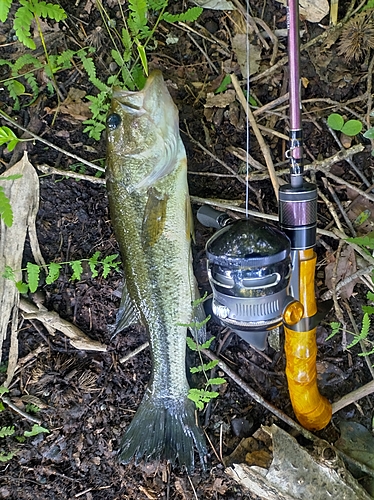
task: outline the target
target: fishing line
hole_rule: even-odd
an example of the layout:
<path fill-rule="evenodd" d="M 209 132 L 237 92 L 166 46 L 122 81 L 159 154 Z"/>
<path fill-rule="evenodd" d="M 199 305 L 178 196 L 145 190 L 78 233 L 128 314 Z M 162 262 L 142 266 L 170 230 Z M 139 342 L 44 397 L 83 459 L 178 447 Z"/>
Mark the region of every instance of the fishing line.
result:
<path fill-rule="evenodd" d="M 245 215 L 248 219 L 249 201 L 249 149 L 250 145 L 249 126 L 249 121 L 248 117 L 249 113 L 249 97 L 250 93 L 249 84 L 249 78 L 250 73 L 249 68 L 249 21 L 248 23 L 249 15 L 249 0 L 246 0 L 246 86 L 247 90 L 246 101 L 246 180 L 245 187 L 246 185 L 245 198 Z"/>

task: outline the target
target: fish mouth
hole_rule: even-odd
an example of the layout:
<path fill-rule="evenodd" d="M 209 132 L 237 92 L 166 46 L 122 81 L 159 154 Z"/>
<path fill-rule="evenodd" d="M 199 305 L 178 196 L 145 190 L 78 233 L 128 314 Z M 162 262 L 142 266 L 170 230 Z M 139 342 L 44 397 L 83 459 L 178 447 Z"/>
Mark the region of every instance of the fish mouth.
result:
<path fill-rule="evenodd" d="M 161 71 L 155 70 L 149 76 L 144 87 L 141 91 L 130 91 L 118 89 L 113 90 L 112 98 L 118 101 L 126 110 L 126 112 L 139 116 L 145 113 L 153 114 L 154 111 L 167 99 L 171 99 L 167 89 L 165 92 L 165 83 Z"/>

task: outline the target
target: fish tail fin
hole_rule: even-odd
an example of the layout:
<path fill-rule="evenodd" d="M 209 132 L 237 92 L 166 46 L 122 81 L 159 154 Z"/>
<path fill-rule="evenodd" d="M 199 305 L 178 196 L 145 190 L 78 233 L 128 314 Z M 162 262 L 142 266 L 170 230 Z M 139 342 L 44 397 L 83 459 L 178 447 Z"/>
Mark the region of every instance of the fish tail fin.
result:
<path fill-rule="evenodd" d="M 194 452 L 196 447 L 202 466 L 205 470 L 205 461 L 206 449 L 204 435 L 195 422 L 195 410 L 194 403 L 186 397 L 178 399 L 154 397 L 147 391 L 137 412 L 122 439 L 119 452 L 120 463 L 127 464 L 134 458 L 136 463 L 143 459 L 147 461 L 164 459 L 170 461 L 173 465 L 177 459 L 180 466 L 185 466 L 189 472 L 194 469 Z"/>

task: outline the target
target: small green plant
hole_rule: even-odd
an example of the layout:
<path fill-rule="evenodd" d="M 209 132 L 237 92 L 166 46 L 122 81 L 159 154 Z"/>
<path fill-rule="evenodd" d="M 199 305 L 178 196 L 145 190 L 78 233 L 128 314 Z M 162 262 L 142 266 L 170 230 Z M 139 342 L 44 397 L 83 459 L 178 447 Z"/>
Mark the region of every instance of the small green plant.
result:
<path fill-rule="evenodd" d="M 11 227 L 13 223 L 13 211 L 9 199 L 4 192 L 4 188 L 0 184 L 0 218 L 2 218 L 4 222 L 7 227 Z M 0 176 L 0 181 L 4 181 L 15 180 L 22 177 L 19 173 L 14 175 L 6 176 Z"/>
<path fill-rule="evenodd" d="M 91 258 L 77 260 L 59 263 L 53 262 L 45 266 L 47 273 L 45 279 L 46 284 L 50 285 L 56 281 L 59 277 L 62 266 L 67 265 L 72 269 L 72 275 L 69 281 L 79 280 L 83 272 L 82 262 L 87 262 L 93 279 L 99 275 L 99 266 L 101 266 L 101 273 L 104 280 L 112 270 L 119 270 L 120 261 L 117 260 L 118 254 L 109 255 L 99 261 L 100 253 L 98 250 Z M 26 266 L 22 271 L 26 271 L 27 277 L 26 282 L 16 280 L 15 275 L 16 271 L 9 266 L 5 266 L 3 277 L 12 280 L 20 293 L 28 293 L 28 291 L 34 293 L 38 288 L 40 281 L 41 266 L 28 262 Z"/>
<path fill-rule="evenodd" d="M 365 311 L 363 318 L 360 334 L 358 336 L 353 332 L 347 332 L 354 336 L 353 341 L 346 347 L 349 349 L 355 346 L 359 342 L 364 340 L 368 342 L 371 346 L 370 351 L 366 352 L 359 353 L 358 356 L 366 356 L 374 354 L 374 341 L 367 339 L 369 333 L 371 320 L 370 321 L 369 313 Z M 331 322 L 330 326 L 332 330 L 331 334 L 326 338 L 326 341 L 329 340 L 337 334 L 342 328 L 340 322 Z M 362 306 L 371 308 L 371 311 L 374 312 L 374 306 Z M 373 297 L 374 299 L 374 294 L 371 294 Z"/>
<path fill-rule="evenodd" d="M 209 349 L 215 337 L 211 337 L 209 340 L 202 344 L 199 344 L 189 337 L 187 337 L 187 344 L 190 349 L 197 352 L 199 355 L 201 363 L 199 366 L 190 368 L 191 373 L 203 373 L 205 380 L 203 389 L 191 388 L 187 397 L 193 401 L 198 409 L 204 409 L 205 404 L 209 403 L 213 399 L 219 397 L 219 392 L 210 389 L 212 386 L 225 384 L 226 380 L 224 378 L 218 377 L 210 378 L 207 373 L 210 369 L 211 371 L 220 362 L 217 360 L 213 360 L 205 364 L 202 359 L 202 355 L 201 351 L 204 349 Z"/>
<path fill-rule="evenodd" d="M 359 120 L 352 119 L 345 122 L 343 116 L 337 113 L 333 113 L 328 116 L 327 123 L 331 129 L 342 132 L 344 134 L 351 137 L 355 136 L 361 132 L 363 125 Z"/>
<path fill-rule="evenodd" d="M 16 431 L 14 425 L 0 427 L 0 439 L 14 436 L 19 443 L 23 443 L 26 439 L 26 438 L 35 436 L 41 433 L 49 433 L 49 430 L 35 423 L 30 431 L 26 431 L 21 435 L 15 435 Z M 6 462 L 10 460 L 16 453 L 16 451 L 5 452 L 3 449 L 0 449 L 0 462 Z M 0 412 L 5 410 L 2 400 L 3 395 L 9 392 L 8 388 L 4 386 L 0 386 Z M 39 411 L 39 409 L 36 405 L 32 405 L 37 411 Z M 26 407 L 26 411 L 28 411 L 28 404 Z"/>

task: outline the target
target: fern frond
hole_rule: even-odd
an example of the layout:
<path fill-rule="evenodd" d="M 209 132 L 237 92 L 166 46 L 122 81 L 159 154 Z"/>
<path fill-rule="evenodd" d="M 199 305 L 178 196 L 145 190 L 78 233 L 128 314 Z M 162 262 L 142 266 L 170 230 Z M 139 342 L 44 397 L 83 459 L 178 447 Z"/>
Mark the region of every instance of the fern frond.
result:
<path fill-rule="evenodd" d="M 40 267 L 37 265 L 30 262 L 28 262 L 26 266 L 27 272 L 27 279 L 30 290 L 33 293 L 37 290 L 39 282 Z"/>
<path fill-rule="evenodd" d="M 0 438 L 3 438 L 8 436 L 12 436 L 15 432 L 14 426 L 10 426 L 8 427 L 4 427 L 0 428 Z"/>
<path fill-rule="evenodd" d="M 370 326 L 370 319 L 369 314 L 365 313 L 363 318 L 361 330 L 360 334 L 356 336 L 352 342 L 347 346 L 348 349 L 351 348 L 361 341 L 367 338 L 369 332 Z"/>
<path fill-rule="evenodd" d="M 13 212 L 11 207 L 9 198 L 6 196 L 4 192 L 2 187 L 0 185 L 0 218 L 2 218 L 4 222 L 7 227 L 11 227 L 13 223 Z"/>
<path fill-rule="evenodd" d="M 73 261 L 69 262 L 69 264 L 71 267 L 73 271 L 73 274 L 71 278 L 72 282 L 74 280 L 79 280 L 83 271 L 83 269 L 82 264 L 80 260 L 76 260 L 78 261 Z"/>
<path fill-rule="evenodd" d="M 10 452 L 7 454 L 4 452 L 0 452 L 0 462 L 6 462 L 12 459 L 15 454 L 15 452 Z"/>
<path fill-rule="evenodd" d="M 46 278 L 46 284 L 51 284 L 54 282 L 58 279 L 60 274 L 61 264 L 52 262 L 47 266 L 48 268 L 48 274 Z"/>
<path fill-rule="evenodd" d="M 30 87 L 33 95 L 33 99 L 32 100 L 29 104 L 31 104 L 38 96 L 39 92 L 39 88 L 36 77 L 32 74 L 27 74 L 29 75 L 25 75 L 25 79 Z"/>
<path fill-rule="evenodd" d="M 82 58 L 82 63 L 84 68 L 88 75 L 89 79 L 90 80 L 92 84 L 96 86 L 100 92 L 105 92 L 103 91 L 109 92 L 110 90 L 101 80 L 97 78 L 96 73 L 96 68 L 94 63 L 92 59 L 90 58 L 84 58 L 86 57 Z"/>
<path fill-rule="evenodd" d="M 67 16 L 64 10 L 58 5 L 47 3 L 44 1 L 36 1 L 38 2 L 33 2 L 32 6 L 34 7 L 34 13 L 39 17 L 47 18 L 52 19 L 58 22 L 66 18 Z"/>
<path fill-rule="evenodd" d="M 147 32 L 147 4 L 146 0 L 129 0 L 129 4 L 130 14 L 128 20 L 128 25 L 132 35 L 134 38 L 140 35 L 148 36 L 145 33 L 149 34 L 149 28 Z"/>
<path fill-rule="evenodd" d="M 147 4 L 149 9 L 155 11 L 159 11 L 167 7 L 168 1 L 169 0 L 147 0 Z"/>
<path fill-rule="evenodd" d="M 32 50 L 36 48 L 35 42 L 32 40 L 30 30 L 32 21 L 34 17 L 32 13 L 27 6 L 23 6 L 18 8 L 16 12 L 13 27 L 16 33 L 18 40 L 24 45 Z"/>
<path fill-rule="evenodd" d="M 9 12 L 12 2 L 12 0 L 1 0 L 0 3 L 0 21 L 4 23 L 7 20 Z"/>
<path fill-rule="evenodd" d="M 24 54 L 18 58 L 14 63 L 12 66 L 11 71 L 12 76 L 16 77 L 20 75 L 19 71 L 25 66 L 27 65 L 31 65 L 36 70 L 42 67 L 43 66 L 41 62 L 35 57 L 30 54 Z"/>
<path fill-rule="evenodd" d="M 162 15 L 161 19 L 170 23 L 181 22 L 191 22 L 196 21 L 203 11 L 203 8 L 199 7 L 193 7 L 184 12 L 185 13 L 176 14 L 174 15 L 167 12 L 166 12 Z"/>

